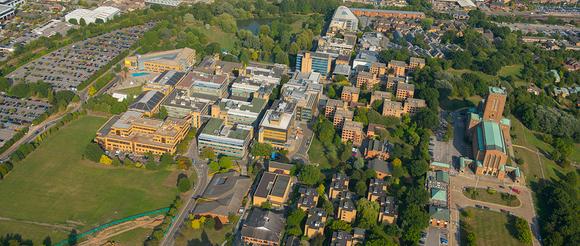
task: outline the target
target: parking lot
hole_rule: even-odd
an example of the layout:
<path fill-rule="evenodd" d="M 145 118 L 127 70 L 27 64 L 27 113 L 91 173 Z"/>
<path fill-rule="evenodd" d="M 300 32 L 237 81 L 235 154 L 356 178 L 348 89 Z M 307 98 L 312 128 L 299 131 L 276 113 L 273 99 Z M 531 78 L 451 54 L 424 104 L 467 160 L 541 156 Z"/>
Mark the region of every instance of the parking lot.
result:
<path fill-rule="evenodd" d="M 465 118 L 460 112 L 453 112 L 449 113 L 453 126 L 452 130 L 453 132 L 453 138 L 448 141 L 443 141 L 448 122 L 443 119 L 447 118 L 446 112 L 442 112 L 440 119 L 440 126 L 435 130 L 434 134 L 431 138 L 429 149 L 434 161 L 450 164 L 452 164 L 461 156 L 470 156 L 470 146 L 464 141 L 465 129 Z"/>
<path fill-rule="evenodd" d="M 52 85 L 55 90 L 75 90 L 78 85 L 89 78 L 112 60 L 123 52 L 128 50 L 144 33 L 152 27 L 152 24 L 148 25 L 138 26 L 115 31 L 79 42 L 70 45 L 50 53 L 21 67 L 6 77 L 16 82 L 32 82 L 43 81 Z"/>
<path fill-rule="evenodd" d="M 424 246 L 437 246 L 448 245 L 448 231 L 445 229 L 434 227 L 429 227 L 426 232 L 422 232 L 420 242 L 419 240 L 419 245 Z"/>

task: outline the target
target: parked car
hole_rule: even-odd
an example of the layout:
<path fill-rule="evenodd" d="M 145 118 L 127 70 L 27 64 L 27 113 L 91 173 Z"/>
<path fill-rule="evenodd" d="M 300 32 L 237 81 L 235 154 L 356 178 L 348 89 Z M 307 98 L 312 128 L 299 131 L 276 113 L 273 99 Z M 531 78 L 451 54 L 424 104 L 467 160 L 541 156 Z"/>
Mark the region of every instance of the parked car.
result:
<path fill-rule="evenodd" d="M 511 190 L 516 193 L 519 194 L 520 194 L 520 190 L 517 189 L 512 187 Z"/>

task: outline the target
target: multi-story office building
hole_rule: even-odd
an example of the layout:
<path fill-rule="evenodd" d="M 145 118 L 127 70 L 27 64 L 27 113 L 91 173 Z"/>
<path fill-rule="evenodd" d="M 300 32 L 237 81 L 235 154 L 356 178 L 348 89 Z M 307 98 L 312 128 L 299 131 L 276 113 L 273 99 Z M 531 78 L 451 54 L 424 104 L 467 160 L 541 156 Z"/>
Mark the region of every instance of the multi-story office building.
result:
<path fill-rule="evenodd" d="M 277 207 L 283 207 L 287 201 L 290 193 L 293 182 L 293 178 L 287 174 L 283 174 L 268 172 L 264 172 L 255 190 L 252 203 L 255 206 L 260 206 L 266 202 L 269 202 L 272 206 Z"/>
<path fill-rule="evenodd" d="M 174 154 L 178 143 L 185 137 L 189 130 L 191 125 L 190 118 L 179 119 L 170 117 L 165 120 L 154 119 L 145 117 L 143 113 L 135 111 L 128 111 L 121 115 L 116 115 L 110 118 L 97 132 L 96 141 L 102 147 L 107 150 L 113 152 L 124 152 L 139 155 L 150 153 L 157 155 L 161 155 L 165 153 Z"/>
<path fill-rule="evenodd" d="M 330 73 L 333 60 L 332 56 L 328 54 L 315 52 L 316 53 L 309 52 L 304 53 L 298 54 L 296 62 L 296 70 L 303 72 L 316 72 L 322 74 L 320 75 L 326 76 Z"/>
<path fill-rule="evenodd" d="M 235 99 L 244 100 L 248 100 L 254 98 L 269 99 L 269 98 L 277 84 L 271 84 L 261 83 L 248 77 L 238 77 L 233 82 L 230 87 L 230 98 Z"/>
<path fill-rule="evenodd" d="M 401 77 L 391 76 L 389 75 L 387 78 L 386 88 L 389 89 L 396 87 L 397 84 L 400 83 L 406 83 L 406 79 L 405 77 Z"/>
<path fill-rule="evenodd" d="M 360 91 L 360 89 L 356 87 L 350 86 L 346 86 L 342 88 L 341 96 L 341 100 L 347 102 L 358 102 Z"/>
<path fill-rule="evenodd" d="M 426 106 L 426 101 L 422 99 L 408 98 L 404 101 L 403 110 L 404 112 L 409 114 L 412 115 L 413 115 L 418 112 L 421 108 L 425 108 Z"/>
<path fill-rule="evenodd" d="M 289 147 L 290 141 L 294 132 L 294 127 L 296 115 L 296 104 L 278 100 L 272 105 L 271 109 L 267 110 L 259 126 L 258 141 L 260 143 L 268 143 L 278 149 L 286 149 Z"/>
<path fill-rule="evenodd" d="M 12 7 L 16 7 L 25 3 L 25 0 L 0 0 L 0 5 L 3 5 Z"/>
<path fill-rule="evenodd" d="M 341 138 L 343 142 L 351 141 L 354 147 L 362 146 L 361 145 L 364 138 L 363 125 L 361 122 L 357 122 L 350 120 L 346 120 L 343 125 L 342 130 Z"/>
<path fill-rule="evenodd" d="M 195 58 L 196 54 L 195 50 L 188 48 L 184 48 L 180 49 L 150 53 L 143 55 L 138 55 L 125 58 L 124 64 L 128 69 L 155 72 L 162 72 L 170 70 L 173 70 L 181 72 L 185 72 L 195 64 Z"/>
<path fill-rule="evenodd" d="M 259 98 L 254 98 L 249 102 L 223 98 L 216 104 L 212 105 L 211 110 L 211 117 L 220 119 L 224 120 L 225 124 L 228 125 L 242 124 L 251 126 L 256 127 L 258 123 L 258 119 L 267 104 L 267 100 Z"/>
<path fill-rule="evenodd" d="M 250 142 L 253 135 L 253 129 L 251 126 L 241 125 L 227 126 L 222 119 L 211 118 L 206 124 L 198 138 L 198 146 L 200 150 L 207 148 L 213 149 L 215 153 L 235 157 L 241 158 L 245 157 L 248 151 Z"/>
<path fill-rule="evenodd" d="M 253 181 L 248 176 L 240 176 L 238 172 L 230 171 L 230 172 L 214 174 L 200 198 L 202 202 L 198 202 L 193 210 L 192 214 L 200 216 L 210 216 L 219 219 L 222 224 L 230 223 L 231 214 L 237 213 L 242 204 L 242 202 L 248 191 Z"/>
<path fill-rule="evenodd" d="M 296 120 L 301 120 L 308 121 L 312 120 L 316 113 L 318 108 L 318 103 L 323 91 L 323 85 L 319 83 L 321 78 L 320 74 L 315 72 L 308 73 L 302 72 L 296 72 L 290 80 L 283 85 L 281 92 L 282 99 L 286 101 L 296 103 Z"/>
<path fill-rule="evenodd" d="M 210 98 L 214 99 L 225 98 L 228 96 L 229 76 L 226 74 L 211 74 L 201 73 L 196 71 L 192 71 L 178 84 L 181 86 L 186 87 L 189 85 L 191 95 L 196 96 Z"/>
<path fill-rule="evenodd" d="M 174 91 L 163 101 L 162 105 L 167 111 L 169 117 L 182 118 L 191 117 L 192 127 L 199 129 L 203 122 L 203 117 L 209 115 L 209 106 L 211 101 L 201 98 L 192 97 L 188 95 L 188 91 L 179 89 Z"/>

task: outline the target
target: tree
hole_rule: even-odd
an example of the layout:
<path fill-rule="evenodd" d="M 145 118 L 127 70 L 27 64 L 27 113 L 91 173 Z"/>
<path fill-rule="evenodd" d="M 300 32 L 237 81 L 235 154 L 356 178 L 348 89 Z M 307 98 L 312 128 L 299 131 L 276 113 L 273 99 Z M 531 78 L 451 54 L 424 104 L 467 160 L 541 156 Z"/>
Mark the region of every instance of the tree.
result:
<path fill-rule="evenodd" d="M 313 186 L 322 182 L 325 178 L 324 174 L 320 171 L 319 167 L 312 165 L 304 165 L 301 169 L 298 177 L 299 181 L 307 185 L 312 186 Z"/>
<path fill-rule="evenodd" d="M 73 24 L 74 25 L 78 25 L 78 21 L 75 19 L 69 19 L 69 23 Z"/>
<path fill-rule="evenodd" d="M 378 203 L 374 201 L 370 201 L 365 198 L 363 198 L 357 201 L 357 226 L 365 229 L 369 229 L 377 224 L 377 220 L 379 212 L 380 207 Z"/>
<path fill-rule="evenodd" d="M 220 44 L 216 42 L 212 42 L 206 46 L 206 52 L 209 54 L 220 54 L 221 52 L 221 46 Z"/>
<path fill-rule="evenodd" d="M 186 177 L 188 176 L 182 176 L 178 181 L 178 189 L 181 193 L 186 192 L 190 189 L 192 185 L 191 184 L 190 180 Z"/>
<path fill-rule="evenodd" d="M 84 18 L 81 18 L 79 22 L 80 25 L 82 26 L 86 26 L 87 24 Z"/>
<path fill-rule="evenodd" d="M 163 120 L 168 117 L 168 112 L 166 108 L 165 107 L 161 107 L 160 106 L 159 111 L 156 115 L 156 118 Z"/>
<path fill-rule="evenodd" d="M 300 236 L 303 234 L 302 229 L 302 224 L 305 218 L 306 218 L 306 214 L 303 210 L 299 209 L 293 209 L 289 214 L 286 223 L 286 229 L 289 235 Z"/>
<path fill-rule="evenodd" d="M 274 150 L 272 146 L 273 145 L 271 145 L 267 143 L 256 143 L 252 146 L 251 153 L 252 155 L 256 157 L 269 157 Z"/>
<path fill-rule="evenodd" d="M 92 142 L 86 146 L 83 154 L 83 158 L 87 159 L 94 162 L 99 162 L 99 161 L 101 157 L 104 153 L 100 146 L 96 143 Z"/>
<path fill-rule="evenodd" d="M 429 216 L 426 211 L 416 204 L 410 204 L 400 212 L 401 217 L 399 221 L 401 221 L 401 228 L 403 232 L 402 239 L 406 242 L 410 243 L 417 242 L 420 238 L 420 232 L 428 226 Z"/>
<path fill-rule="evenodd" d="M 43 245 L 46 246 L 52 246 L 52 240 L 50 236 L 46 236 L 44 240 L 43 241 Z"/>
<path fill-rule="evenodd" d="M 434 130 L 435 129 L 439 126 L 439 118 L 436 112 L 429 108 L 422 108 L 413 116 L 413 120 L 416 122 L 418 127 Z"/>
<path fill-rule="evenodd" d="M 414 177 L 418 177 L 423 175 L 428 171 L 429 165 L 426 160 L 422 159 L 420 160 L 415 160 L 410 162 L 408 169 L 409 169 L 409 173 Z"/>
<path fill-rule="evenodd" d="M 221 170 L 225 170 L 227 171 L 231 169 L 232 169 L 233 164 L 233 160 L 232 157 L 226 156 L 224 156 L 220 158 L 218 162 L 219 165 Z"/>
<path fill-rule="evenodd" d="M 113 162 L 111 158 L 110 158 L 106 155 L 102 154 L 100 158 L 99 163 L 106 165 L 112 165 Z"/>
<path fill-rule="evenodd" d="M 520 241 L 524 243 L 529 244 L 532 242 L 532 235 L 529 227 L 527 221 L 521 218 L 517 217 L 513 217 L 513 226 L 515 230 L 516 238 Z"/>
<path fill-rule="evenodd" d="M 190 158 L 184 157 L 179 157 L 177 160 L 177 165 L 179 169 L 184 170 L 189 170 L 189 169 L 192 165 L 192 160 Z"/>
<path fill-rule="evenodd" d="M 330 223 L 329 228 L 333 231 L 341 231 L 350 232 L 352 229 L 351 225 L 343 220 L 337 219 L 338 220 L 334 220 Z"/>
<path fill-rule="evenodd" d="M 205 159 L 214 160 L 216 157 L 216 155 L 213 149 L 214 148 L 206 147 L 201 150 L 200 157 Z"/>

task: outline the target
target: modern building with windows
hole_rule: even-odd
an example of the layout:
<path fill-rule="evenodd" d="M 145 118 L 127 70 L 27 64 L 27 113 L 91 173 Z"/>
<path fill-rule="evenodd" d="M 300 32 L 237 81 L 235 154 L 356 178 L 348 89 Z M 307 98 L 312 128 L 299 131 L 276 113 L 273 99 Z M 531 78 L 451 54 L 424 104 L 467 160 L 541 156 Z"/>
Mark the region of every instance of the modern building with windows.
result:
<path fill-rule="evenodd" d="M 297 55 L 296 64 L 296 70 L 303 72 L 315 72 L 319 73 L 324 76 L 327 76 L 331 71 L 332 64 L 334 59 L 330 54 L 314 52 L 314 53 L 310 52 L 306 52 Z"/>
<path fill-rule="evenodd" d="M 196 54 L 195 50 L 188 48 L 184 48 L 180 49 L 148 53 L 148 54 L 132 56 L 125 58 L 124 64 L 128 69 L 133 70 L 156 72 L 160 73 L 169 70 L 173 70 L 181 72 L 185 72 L 195 64 Z"/>
<path fill-rule="evenodd" d="M 260 143 L 270 143 L 274 148 L 281 149 L 288 149 L 291 140 L 294 133 L 294 127 L 296 115 L 296 105 L 295 103 L 276 100 L 272 106 L 271 109 L 267 110 L 259 126 L 258 141 Z"/>
<path fill-rule="evenodd" d="M 202 98 L 190 97 L 187 90 L 176 89 L 163 101 L 162 105 L 167 111 L 169 117 L 182 118 L 191 117 L 192 127 L 199 129 L 203 123 L 203 119 L 205 116 L 209 116 L 209 106 L 211 101 Z"/>
<path fill-rule="evenodd" d="M 254 98 L 250 101 L 242 101 L 224 98 L 223 98 L 216 104 L 212 105 L 211 110 L 211 118 L 218 118 L 224 120 L 225 124 L 228 125 L 242 124 L 252 126 L 257 126 L 259 117 L 262 113 L 267 103 L 267 100 L 259 98 Z"/>
<path fill-rule="evenodd" d="M 15 8 L 7 5 L 0 5 L 0 21 L 9 19 L 15 15 Z"/>
<path fill-rule="evenodd" d="M 161 155 L 165 153 L 175 154 L 177 144 L 184 139 L 190 129 L 191 123 L 189 118 L 179 119 L 170 117 L 164 120 L 145 117 L 144 113 L 135 111 L 128 111 L 121 115 L 116 115 L 112 117 L 97 131 L 96 142 L 105 149 L 112 152 L 124 152 L 139 155 L 150 153 L 157 155 Z"/>
<path fill-rule="evenodd" d="M 145 0 L 145 3 L 148 4 L 154 4 L 167 6 L 176 7 L 180 5 L 182 1 L 183 0 Z"/>
<path fill-rule="evenodd" d="M 198 137 L 198 147 L 200 151 L 205 148 L 211 148 L 217 154 L 241 158 L 245 157 L 248 152 L 250 142 L 253 135 L 253 130 L 252 126 L 240 125 L 227 126 L 222 119 L 211 118 L 206 124 Z"/>
<path fill-rule="evenodd" d="M 160 74 L 152 80 L 147 82 L 143 86 L 143 91 L 147 91 L 154 90 L 159 91 L 166 95 L 170 94 L 176 85 L 180 80 L 184 78 L 185 73 L 176 71 L 168 70 L 170 71 L 165 71 Z"/>

